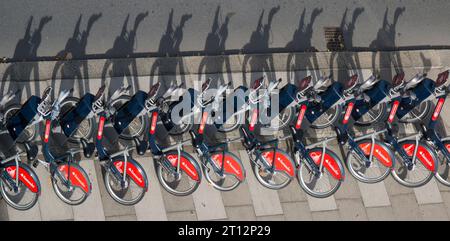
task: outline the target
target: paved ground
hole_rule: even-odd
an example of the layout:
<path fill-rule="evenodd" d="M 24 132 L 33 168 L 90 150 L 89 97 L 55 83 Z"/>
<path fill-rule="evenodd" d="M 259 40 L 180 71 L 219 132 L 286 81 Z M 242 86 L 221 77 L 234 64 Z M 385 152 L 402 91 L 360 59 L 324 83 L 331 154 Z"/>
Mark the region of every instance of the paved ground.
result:
<path fill-rule="evenodd" d="M 43 1 L 20 0 L 16 1 L 1 1 L 0 8 L 0 56 L 31 59 L 74 51 L 73 58 L 83 58 L 87 54 L 99 54 L 107 57 L 124 56 L 138 53 L 155 52 L 160 55 L 177 54 L 181 51 L 205 51 L 209 53 L 220 53 L 227 50 L 242 49 L 247 52 L 271 52 L 279 47 L 286 52 L 302 51 L 313 48 L 326 51 L 323 28 L 329 26 L 342 26 L 347 47 L 368 47 L 380 50 L 397 46 L 449 45 L 450 32 L 448 25 L 450 18 L 447 11 L 449 4 L 447 0 L 381 1 L 320 0 L 312 1 L 286 0 L 281 1 L 197 0 L 188 1 L 176 0 L 122 1 L 110 0 L 74 1 L 66 0 L 56 1 Z M 270 22 L 269 15 L 278 5 L 280 10 L 274 12 Z"/>

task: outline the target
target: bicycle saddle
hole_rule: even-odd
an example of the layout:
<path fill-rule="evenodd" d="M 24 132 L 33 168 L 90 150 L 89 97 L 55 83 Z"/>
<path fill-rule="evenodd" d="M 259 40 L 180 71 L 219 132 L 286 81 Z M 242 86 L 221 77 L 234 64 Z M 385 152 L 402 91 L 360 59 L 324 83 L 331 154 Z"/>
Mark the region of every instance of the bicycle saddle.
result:
<path fill-rule="evenodd" d="M 449 74 L 449 70 L 443 72 L 439 74 L 438 75 L 438 76 L 436 80 L 436 88 L 438 88 L 445 84 L 447 81 Z"/>
<path fill-rule="evenodd" d="M 415 87 L 425 79 L 426 75 L 427 74 L 416 74 L 413 78 L 406 82 L 405 89 L 405 90 L 409 90 Z"/>
<path fill-rule="evenodd" d="M 314 85 L 313 88 L 316 92 L 321 93 L 319 92 L 324 92 L 330 85 L 331 87 L 332 81 L 330 77 L 331 76 L 321 76 Z"/>
<path fill-rule="evenodd" d="M 350 92 L 357 86 L 358 80 L 358 75 L 356 74 L 352 76 L 346 81 L 346 83 L 344 85 L 344 91 L 349 92 Z"/>
<path fill-rule="evenodd" d="M 404 82 L 404 80 L 405 74 L 402 72 L 397 74 L 393 77 L 392 83 L 392 87 L 395 88 L 401 86 Z"/>
<path fill-rule="evenodd" d="M 382 79 L 378 78 L 380 77 L 373 74 L 361 84 L 360 89 L 361 91 L 365 91 L 370 89 Z"/>
<path fill-rule="evenodd" d="M 134 137 L 133 139 L 135 143 L 136 147 L 136 150 L 139 155 L 144 155 L 148 147 L 148 143 L 147 141 L 143 141 L 139 140 L 139 138 L 138 137 Z"/>
<path fill-rule="evenodd" d="M 307 90 L 311 87 L 312 81 L 311 83 L 312 77 L 310 76 L 308 76 L 304 78 L 298 82 L 298 92 L 302 93 Z"/>
<path fill-rule="evenodd" d="M 90 158 L 93 154 L 95 150 L 95 146 L 94 143 L 91 143 L 86 140 L 83 138 L 81 138 L 80 141 L 83 149 L 83 153 L 86 158 Z"/>

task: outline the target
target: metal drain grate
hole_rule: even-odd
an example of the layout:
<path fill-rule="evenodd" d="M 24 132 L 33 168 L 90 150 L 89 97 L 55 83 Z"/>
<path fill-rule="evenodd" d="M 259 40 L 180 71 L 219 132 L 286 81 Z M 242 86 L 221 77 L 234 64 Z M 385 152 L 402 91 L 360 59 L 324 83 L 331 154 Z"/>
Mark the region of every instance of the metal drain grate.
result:
<path fill-rule="evenodd" d="M 325 27 L 324 29 L 326 44 L 328 50 L 331 51 L 341 51 L 345 50 L 345 48 L 343 34 L 342 30 L 338 27 Z"/>

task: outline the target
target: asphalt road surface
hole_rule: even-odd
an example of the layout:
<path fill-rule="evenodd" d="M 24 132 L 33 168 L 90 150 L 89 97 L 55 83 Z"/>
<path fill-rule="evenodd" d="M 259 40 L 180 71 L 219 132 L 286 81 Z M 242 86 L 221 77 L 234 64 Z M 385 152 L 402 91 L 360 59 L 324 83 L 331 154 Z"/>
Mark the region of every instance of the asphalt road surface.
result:
<path fill-rule="evenodd" d="M 17 1 L 0 1 L 0 56 L 18 59 L 36 59 L 36 57 L 49 56 L 70 52 L 73 58 L 83 58 L 87 55 L 100 55 L 108 57 L 117 57 L 150 52 L 160 55 L 175 54 L 181 51 L 205 51 L 210 55 L 238 49 L 242 49 L 247 52 L 269 52 L 279 49 L 286 51 L 302 51 L 314 48 L 325 51 L 324 26 L 343 26 L 347 47 L 369 47 L 375 49 L 381 49 L 399 46 L 450 45 L 450 13 L 450 2 L 446 0 L 377 1 L 321 0 L 308 1 L 290 0 L 277 1 L 271 0 L 254 0 L 250 1 L 234 0 L 169 0 L 136 1 L 102 0 L 78 1 L 67 0 L 49 1 L 15 0 Z"/>

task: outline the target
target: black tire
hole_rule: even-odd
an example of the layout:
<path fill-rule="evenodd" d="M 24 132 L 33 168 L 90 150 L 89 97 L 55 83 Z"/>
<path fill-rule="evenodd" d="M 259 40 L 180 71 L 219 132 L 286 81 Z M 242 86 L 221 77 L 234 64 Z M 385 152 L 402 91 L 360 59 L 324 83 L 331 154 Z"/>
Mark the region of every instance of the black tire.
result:
<path fill-rule="evenodd" d="M 282 171 L 274 171 L 273 173 L 269 173 L 265 170 L 261 170 L 260 166 L 252 162 L 253 171 L 256 178 L 260 184 L 267 188 L 275 190 L 279 190 L 285 187 L 295 178 L 295 173 L 293 176 L 289 176 L 289 175 Z M 283 175 L 287 178 L 286 179 L 285 181 L 279 184 L 275 185 L 269 183 L 274 177 L 276 174 Z M 276 153 L 281 153 L 287 157 L 291 163 L 291 165 L 294 169 L 294 174 L 295 172 L 295 163 L 291 156 L 286 152 L 280 149 L 276 149 Z M 270 180 L 267 180 L 267 176 L 271 178 Z M 266 174 L 267 174 L 266 177 L 262 175 Z"/>
<path fill-rule="evenodd" d="M 33 125 L 35 126 L 29 126 L 24 130 L 16 141 L 18 143 L 22 144 L 30 142 L 34 140 L 36 136 L 37 130 L 37 125 Z M 4 113 L 5 120 L 7 120 L 23 107 L 19 104 L 13 104 L 6 107 Z"/>
<path fill-rule="evenodd" d="M 94 119 L 96 118 L 89 118 L 91 119 L 86 119 L 81 122 L 79 127 L 78 128 L 67 140 L 73 143 L 80 143 L 80 139 L 90 140 L 91 139 L 94 132 L 95 121 Z M 79 103 L 80 99 L 76 97 L 67 97 L 61 104 L 61 114 L 62 116 L 69 111 Z"/>
<path fill-rule="evenodd" d="M 335 122 L 341 114 L 342 108 L 340 105 L 336 105 L 328 110 L 324 113 L 317 119 L 312 123 L 311 122 L 311 127 L 315 129 L 323 129 L 329 127 L 335 123 Z M 329 117 L 328 118 L 324 115 L 328 114 Z M 323 122 L 319 122 L 322 121 L 321 118 L 324 119 Z"/>
<path fill-rule="evenodd" d="M 204 175 L 207 181 L 216 189 L 220 191 L 229 191 L 233 190 L 239 186 L 242 181 L 240 180 L 235 176 L 230 174 L 231 175 L 224 174 L 224 176 L 222 177 L 217 177 L 221 180 L 214 180 L 215 178 L 209 173 L 216 174 L 214 170 L 211 163 L 207 162 L 205 167 L 203 167 Z M 242 174 L 245 179 L 245 175 L 246 176 L 244 167 L 241 161 L 237 156 L 230 152 L 226 151 L 225 152 L 221 151 L 216 151 L 209 154 L 212 156 L 215 154 L 220 154 L 225 153 L 225 155 L 231 156 L 236 162 L 239 167 L 240 170 L 242 170 Z M 230 183 L 232 184 L 225 186 L 223 185 Z M 207 167 L 209 168 L 210 172 L 208 172 Z M 214 162 L 214 159 L 209 161 Z"/>
<path fill-rule="evenodd" d="M 36 173 L 27 165 L 23 163 L 19 163 L 19 167 L 25 170 L 33 179 L 37 186 L 37 192 L 35 193 L 30 190 L 19 180 L 19 189 L 24 191 L 13 195 L 17 195 L 17 197 L 10 196 L 7 192 L 8 187 L 5 183 L 3 176 L 6 171 L 6 168 L 11 167 L 15 167 L 16 163 L 7 163 L 4 167 L 0 172 L 0 191 L 3 198 L 8 205 L 17 210 L 23 211 L 31 209 L 37 202 L 40 195 L 41 189 L 40 182 L 38 177 Z M 12 199 L 16 198 L 23 199 L 25 195 L 29 195 L 26 193 L 30 193 L 30 197 L 31 201 L 30 201 L 25 204 L 19 204 Z"/>

